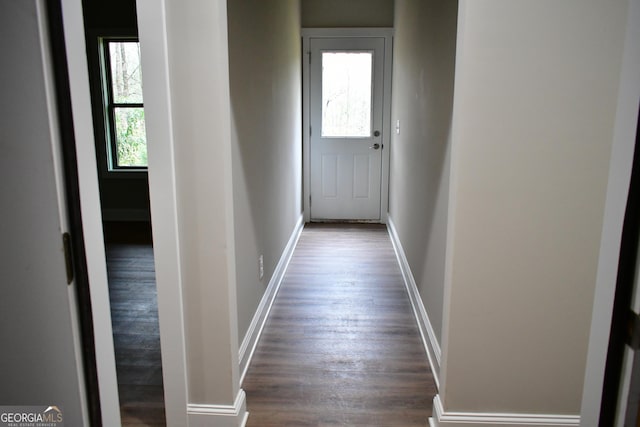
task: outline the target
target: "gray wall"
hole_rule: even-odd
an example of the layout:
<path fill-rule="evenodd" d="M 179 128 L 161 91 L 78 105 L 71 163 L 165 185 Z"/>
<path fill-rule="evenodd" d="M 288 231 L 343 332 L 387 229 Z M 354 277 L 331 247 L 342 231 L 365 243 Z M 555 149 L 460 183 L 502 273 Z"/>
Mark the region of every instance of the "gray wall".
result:
<path fill-rule="evenodd" d="M 233 181 L 239 342 L 243 339 L 286 244 L 301 213 L 301 163 L 301 69 L 300 6 L 297 0 L 270 2 L 259 0 L 228 0 L 229 50 L 232 117 Z M 264 255 L 264 278 L 259 280 L 258 257 Z"/>
<path fill-rule="evenodd" d="M 451 171 L 449 252 L 443 337 L 443 397 L 445 410 L 579 415 L 581 402 L 612 145 L 614 137 L 628 3 L 624 0 L 605 2 L 574 0 L 526 0 L 515 2 L 486 0 L 460 2 L 459 38 L 456 65 Z"/>
<path fill-rule="evenodd" d="M 319 27 L 392 27 L 394 22 L 394 0 L 302 0 L 301 4 L 302 10 L 302 26 L 306 28 Z"/>
<path fill-rule="evenodd" d="M 254 314 L 267 282 L 301 213 L 300 71 L 301 63 L 298 2 L 222 1 L 199 0 L 159 4 L 153 0 L 137 2 L 144 77 L 145 108 L 149 141 L 149 176 L 162 343 L 163 363 L 168 418 L 184 426 L 184 404 L 226 405 L 240 404 L 238 344 Z M 234 423 L 217 406 L 210 411 L 190 410 L 188 417 L 192 425 L 217 425 Z M 265 258 L 265 281 L 258 282 L 258 258 L 261 252 Z M 238 406 L 238 422 L 244 415 L 244 409 Z"/>
<path fill-rule="evenodd" d="M 184 415 L 187 403 L 226 405 L 233 404 L 239 392 L 235 264 L 233 225 L 231 123 L 229 84 L 227 14 L 226 2 L 203 0 L 159 3 L 152 0 L 138 2 L 138 14 L 144 82 L 145 114 L 149 144 L 149 175 L 155 263 L 162 351 L 166 410 L 170 425 L 187 425 Z M 188 422 L 192 425 L 217 425 L 215 411 L 189 413 L 199 421 Z M 206 423 L 202 418 L 213 418 Z"/>
<path fill-rule="evenodd" d="M 395 0 L 395 15 L 394 64 L 392 106 L 392 128 L 400 120 L 400 134 L 393 133 L 391 147 L 390 218 L 396 228 L 424 304 L 437 337 L 441 341 L 448 204 L 453 86 L 455 62 L 457 2 L 449 0 Z"/>

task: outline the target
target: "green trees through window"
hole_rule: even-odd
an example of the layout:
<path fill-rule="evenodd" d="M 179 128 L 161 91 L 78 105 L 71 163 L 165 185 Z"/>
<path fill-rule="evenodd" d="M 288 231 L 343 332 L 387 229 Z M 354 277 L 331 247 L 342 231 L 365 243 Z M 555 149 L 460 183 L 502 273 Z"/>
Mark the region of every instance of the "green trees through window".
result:
<path fill-rule="evenodd" d="M 104 53 L 105 91 L 107 121 L 110 161 L 110 170 L 143 168 L 147 168 L 147 149 L 142 92 L 142 76 L 140 62 L 140 50 L 139 43 L 134 40 L 125 40 L 103 39 Z"/>
<path fill-rule="evenodd" d="M 115 116 L 115 120 L 117 152 L 117 166 L 132 167 L 147 167 L 147 150 L 145 130 L 144 113 L 143 108 L 128 108 L 116 107 L 114 112 Z"/>

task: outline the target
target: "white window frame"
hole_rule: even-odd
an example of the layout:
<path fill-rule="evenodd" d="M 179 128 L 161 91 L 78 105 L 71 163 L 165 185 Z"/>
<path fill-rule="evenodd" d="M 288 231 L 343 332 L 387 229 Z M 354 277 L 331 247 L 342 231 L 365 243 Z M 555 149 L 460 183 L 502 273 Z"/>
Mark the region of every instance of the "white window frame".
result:
<path fill-rule="evenodd" d="M 106 170 L 107 174 L 120 174 L 130 172 L 135 173 L 148 172 L 148 166 L 122 166 L 117 164 L 117 140 L 115 132 L 115 108 L 144 108 L 144 103 L 118 103 L 114 101 L 112 91 L 113 91 L 110 58 L 108 48 L 109 42 L 134 42 L 139 43 L 138 37 L 128 36 L 99 36 L 97 41 L 98 45 L 99 53 L 100 78 L 102 99 L 103 121 L 104 125 L 105 151 Z"/>

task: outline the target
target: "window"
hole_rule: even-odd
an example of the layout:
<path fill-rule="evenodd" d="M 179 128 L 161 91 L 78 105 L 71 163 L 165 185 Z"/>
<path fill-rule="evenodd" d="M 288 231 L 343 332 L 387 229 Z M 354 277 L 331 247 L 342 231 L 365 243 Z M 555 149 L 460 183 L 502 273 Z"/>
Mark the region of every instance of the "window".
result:
<path fill-rule="evenodd" d="M 373 52 L 331 52 L 327 51 L 322 53 L 322 126 L 321 133 L 322 137 L 371 137 L 372 82 L 372 74 Z"/>
<path fill-rule="evenodd" d="M 109 171 L 134 170 L 147 170 L 147 150 L 142 90 L 142 78 L 140 62 L 140 51 L 139 42 L 134 39 L 117 39 L 101 38 L 102 52 L 103 96 L 105 104 L 105 129 L 107 145 L 107 158 Z"/>

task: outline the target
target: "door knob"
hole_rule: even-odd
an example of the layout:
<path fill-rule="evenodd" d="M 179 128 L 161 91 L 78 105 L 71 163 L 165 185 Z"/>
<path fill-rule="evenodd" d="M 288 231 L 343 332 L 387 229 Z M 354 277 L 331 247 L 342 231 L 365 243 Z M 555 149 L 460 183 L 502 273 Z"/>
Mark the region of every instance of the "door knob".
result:
<path fill-rule="evenodd" d="M 380 144 L 378 143 L 374 143 L 373 146 L 368 147 L 371 149 L 378 150 L 380 148 Z"/>

